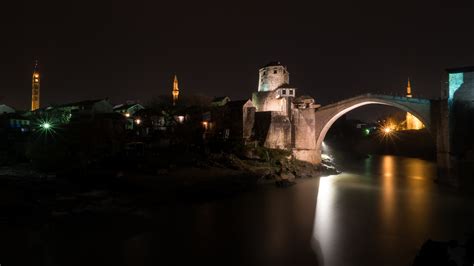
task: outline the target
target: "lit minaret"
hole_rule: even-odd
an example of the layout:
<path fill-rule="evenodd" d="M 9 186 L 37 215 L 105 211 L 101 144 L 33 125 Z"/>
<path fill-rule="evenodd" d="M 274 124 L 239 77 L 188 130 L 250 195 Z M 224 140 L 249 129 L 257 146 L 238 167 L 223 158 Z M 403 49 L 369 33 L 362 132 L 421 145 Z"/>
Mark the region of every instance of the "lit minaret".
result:
<path fill-rule="evenodd" d="M 176 75 L 175 74 L 174 78 L 172 94 L 173 98 L 173 106 L 175 106 L 178 100 L 179 95 L 178 80 Z"/>
<path fill-rule="evenodd" d="M 411 98 L 412 98 L 411 89 L 410 79 L 408 78 L 407 90 L 407 94 L 406 97 Z"/>
<path fill-rule="evenodd" d="M 36 110 L 40 108 L 40 77 L 39 64 L 37 59 L 35 63 L 33 70 L 32 81 L 32 94 L 31 109 L 32 111 Z"/>
<path fill-rule="evenodd" d="M 412 113 L 407 112 L 406 115 L 406 129 L 409 130 L 418 130 L 423 128 L 424 126 L 423 124 L 418 118 L 411 114 Z M 407 90 L 406 88 L 407 92 L 406 97 L 411 98 L 412 98 L 412 93 L 410 81 L 408 78 Z"/>

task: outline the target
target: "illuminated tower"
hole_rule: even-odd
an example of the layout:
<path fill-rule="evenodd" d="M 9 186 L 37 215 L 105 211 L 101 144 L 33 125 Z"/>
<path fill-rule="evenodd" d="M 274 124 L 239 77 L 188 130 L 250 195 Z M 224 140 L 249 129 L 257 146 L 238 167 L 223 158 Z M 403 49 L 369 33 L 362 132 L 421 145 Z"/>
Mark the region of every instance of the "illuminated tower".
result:
<path fill-rule="evenodd" d="M 407 89 L 407 93 L 406 97 L 411 98 L 412 98 L 411 89 L 410 79 L 408 77 Z"/>
<path fill-rule="evenodd" d="M 173 106 L 175 106 L 178 100 L 179 95 L 178 80 L 176 75 L 175 74 L 174 78 L 172 94 L 173 98 Z"/>
<path fill-rule="evenodd" d="M 40 108 L 40 77 L 39 64 L 37 59 L 35 63 L 33 70 L 32 81 L 32 94 L 31 109 L 32 111 L 36 110 Z"/>
<path fill-rule="evenodd" d="M 406 115 L 406 129 L 409 130 L 418 130 L 423 128 L 424 126 L 422 122 L 416 117 L 411 114 L 412 113 L 407 112 Z M 412 93 L 410 81 L 408 78 L 407 90 L 407 94 L 406 97 L 411 98 L 412 98 Z"/>

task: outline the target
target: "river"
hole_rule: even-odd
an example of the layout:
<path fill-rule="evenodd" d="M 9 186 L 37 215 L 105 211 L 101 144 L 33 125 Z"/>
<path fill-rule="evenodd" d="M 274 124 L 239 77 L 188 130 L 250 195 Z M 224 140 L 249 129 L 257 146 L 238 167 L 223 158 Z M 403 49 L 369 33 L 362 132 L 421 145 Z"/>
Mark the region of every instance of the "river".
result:
<path fill-rule="evenodd" d="M 418 159 L 390 156 L 373 156 L 356 162 L 340 162 L 342 174 L 301 180 L 294 186 L 284 189 L 268 185 L 235 197 L 209 202 L 190 204 L 186 203 L 158 208 L 152 224 L 118 217 L 97 221 L 99 217 L 81 217 L 54 223 L 38 231 L 22 233 L 31 243 L 25 257 L 38 258 L 39 265 L 215 265 L 326 265 L 331 266 L 346 265 L 410 265 L 420 246 L 429 238 L 439 240 L 464 239 L 466 233 L 474 232 L 474 201 L 450 189 L 436 185 L 433 181 L 436 173 L 435 163 Z M 15 243 L 8 243 L 12 250 Z"/>

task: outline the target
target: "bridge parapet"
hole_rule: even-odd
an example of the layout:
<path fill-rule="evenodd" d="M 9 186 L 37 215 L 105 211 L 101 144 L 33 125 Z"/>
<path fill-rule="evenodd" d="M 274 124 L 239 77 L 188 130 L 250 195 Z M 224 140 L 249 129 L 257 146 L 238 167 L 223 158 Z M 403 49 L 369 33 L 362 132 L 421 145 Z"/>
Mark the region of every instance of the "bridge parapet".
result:
<path fill-rule="evenodd" d="M 399 101 L 411 103 L 428 104 L 432 103 L 430 99 L 416 98 L 412 98 L 408 97 L 398 96 L 379 94 L 365 93 L 367 94 L 363 94 L 359 95 L 346 99 L 333 103 L 320 107 L 319 110 L 322 110 L 342 105 L 346 103 L 364 99 L 367 100 L 371 98 L 389 101 Z"/>

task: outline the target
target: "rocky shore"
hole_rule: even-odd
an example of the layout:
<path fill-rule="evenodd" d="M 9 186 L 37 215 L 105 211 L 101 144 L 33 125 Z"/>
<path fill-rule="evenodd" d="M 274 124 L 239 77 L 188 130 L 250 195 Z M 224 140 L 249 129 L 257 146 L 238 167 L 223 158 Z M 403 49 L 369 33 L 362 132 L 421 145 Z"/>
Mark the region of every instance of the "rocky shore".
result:
<path fill-rule="evenodd" d="M 187 202 L 194 203 L 230 197 L 264 186 L 288 187 L 294 185 L 301 178 L 316 178 L 324 174 L 338 173 L 329 160 L 317 167 L 311 164 L 295 160 L 286 152 L 278 150 L 258 149 L 248 149 L 242 154 L 226 153 L 210 154 L 203 159 L 196 160 L 193 164 L 180 167 L 175 166 L 157 169 L 155 173 L 115 170 L 105 175 L 90 174 L 91 176 L 78 178 L 38 172 L 34 170 L 27 164 L 0 168 L 0 207 L 3 211 L 0 215 L 0 221 L 15 224 L 31 221 L 47 220 L 52 217 L 91 214 L 104 214 L 127 215 L 146 217 L 158 206 L 171 205 Z"/>

